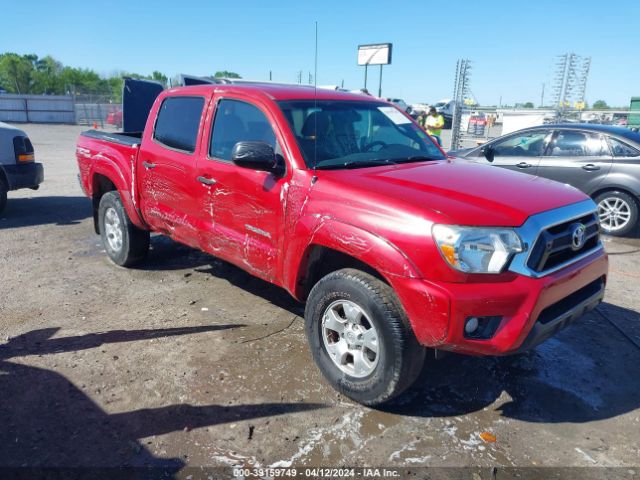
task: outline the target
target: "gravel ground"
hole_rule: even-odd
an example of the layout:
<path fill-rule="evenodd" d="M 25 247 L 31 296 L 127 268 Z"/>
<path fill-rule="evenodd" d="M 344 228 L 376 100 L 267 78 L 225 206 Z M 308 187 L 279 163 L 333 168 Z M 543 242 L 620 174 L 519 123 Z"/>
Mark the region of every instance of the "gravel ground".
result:
<path fill-rule="evenodd" d="M 7 210 L 0 217 L 0 426 L 0 466 L 92 466 L 159 465 L 180 469 L 186 466 L 348 466 L 622 467 L 622 475 L 635 476 L 640 470 L 640 245 L 639 239 L 605 239 L 612 266 L 604 305 L 527 355 L 505 358 L 474 358 L 455 355 L 427 362 L 417 386 L 384 412 L 360 406 L 339 395 L 327 385 L 312 362 L 303 334 L 302 308 L 283 291 L 210 256 L 179 245 L 163 237 L 153 237 L 149 262 L 137 269 L 121 269 L 109 263 L 93 230 L 89 201 L 83 197 L 76 178 L 74 143 L 83 126 L 21 125 L 35 145 L 37 159 L 45 164 L 45 182 L 39 191 L 11 192 Z M 495 435 L 495 442 L 481 439 L 483 431 Z"/>

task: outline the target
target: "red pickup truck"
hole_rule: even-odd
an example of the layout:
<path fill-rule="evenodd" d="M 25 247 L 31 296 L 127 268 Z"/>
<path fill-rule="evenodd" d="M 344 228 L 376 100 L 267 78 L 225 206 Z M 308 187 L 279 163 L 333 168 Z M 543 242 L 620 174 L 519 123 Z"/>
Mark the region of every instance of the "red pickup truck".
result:
<path fill-rule="evenodd" d="M 86 131 L 78 138 L 77 153 L 81 184 L 93 203 L 95 227 L 112 262 L 125 267 L 145 259 L 152 230 L 223 259 L 281 287 L 305 304 L 305 328 L 313 357 L 330 384 L 361 404 L 376 405 L 388 401 L 412 384 L 422 367 L 427 347 L 476 355 L 503 355 L 530 349 L 599 304 L 603 297 L 609 261 L 600 242 L 595 203 L 570 185 L 448 157 L 408 115 L 382 100 L 343 92 L 258 83 L 180 87 L 162 92 L 153 103 L 143 132 L 117 133 Z"/>

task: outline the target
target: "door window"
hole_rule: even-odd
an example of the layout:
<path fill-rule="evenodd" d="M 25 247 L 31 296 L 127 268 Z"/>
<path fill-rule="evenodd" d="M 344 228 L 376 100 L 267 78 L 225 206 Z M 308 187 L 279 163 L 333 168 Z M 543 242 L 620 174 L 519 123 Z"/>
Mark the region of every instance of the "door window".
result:
<path fill-rule="evenodd" d="M 609 137 L 609 142 L 611 146 L 612 152 L 614 157 L 634 157 L 640 155 L 640 151 L 614 138 Z"/>
<path fill-rule="evenodd" d="M 231 161 L 231 153 L 235 144 L 241 141 L 262 141 L 271 145 L 276 153 L 280 153 L 276 140 L 275 134 L 268 120 L 262 111 L 253 105 L 242 101 L 227 99 L 222 99 L 218 104 L 211 136 L 209 152 L 210 157 L 227 161 Z"/>
<path fill-rule="evenodd" d="M 555 157 L 591 157 L 608 155 L 607 147 L 600 135 L 595 135 L 583 132 L 571 131 L 559 131 L 552 143 L 550 152 L 550 156 Z"/>
<path fill-rule="evenodd" d="M 543 154 L 545 146 L 545 139 L 549 132 L 547 131 L 534 131 L 512 136 L 504 140 L 497 142 L 493 145 L 493 151 L 495 156 L 512 156 L 537 157 Z"/>
<path fill-rule="evenodd" d="M 204 104 L 204 98 L 200 97 L 186 97 L 179 96 L 166 98 L 163 102 L 159 110 L 154 130 L 154 139 L 161 144 L 169 148 L 179 150 L 188 153 L 193 153 L 195 149 L 200 120 Z"/>

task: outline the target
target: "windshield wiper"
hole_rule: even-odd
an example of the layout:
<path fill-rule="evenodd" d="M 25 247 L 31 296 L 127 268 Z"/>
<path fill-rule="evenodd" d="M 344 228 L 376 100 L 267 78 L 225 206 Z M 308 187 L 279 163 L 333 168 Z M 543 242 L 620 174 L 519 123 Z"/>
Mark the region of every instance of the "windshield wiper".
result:
<path fill-rule="evenodd" d="M 393 164 L 397 163 L 396 159 L 380 159 L 376 160 L 350 161 L 345 162 L 336 164 L 320 165 L 315 168 L 317 169 L 345 169 L 364 168 L 368 167 L 386 165 Z"/>
<path fill-rule="evenodd" d="M 426 161 L 433 161 L 444 160 L 444 158 L 438 158 L 426 156 L 410 156 L 406 157 L 396 158 L 392 159 L 394 163 L 400 164 L 401 163 L 406 163 Z"/>

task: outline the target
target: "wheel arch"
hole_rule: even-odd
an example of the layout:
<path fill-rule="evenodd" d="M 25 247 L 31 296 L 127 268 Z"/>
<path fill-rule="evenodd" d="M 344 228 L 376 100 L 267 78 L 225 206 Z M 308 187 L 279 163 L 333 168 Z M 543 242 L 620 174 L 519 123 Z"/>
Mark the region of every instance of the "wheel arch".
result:
<path fill-rule="evenodd" d="M 91 172 L 89 185 L 91 189 L 90 193 L 92 200 L 94 222 L 94 226 L 96 233 L 100 233 L 99 229 L 97 212 L 100 200 L 105 193 L 115 190 L 120 193 L 121 199 L 126 212 L 133 224 L 142 229 L 148 228 L 142 218 L 135 206 L 132 199 L 130 187 L 124 177 L 123 173 L 117 165 L 105 159 L 97 163 Z"/>
<path fill-rule="evenodd" d="M 409 259 L 396 247 L 382 238 L 372 233 L 354 226 L 331 220 L 323 223 L 314 231 L 309 242 L 299 255 L 292 284 L 288 285 L 288 290 L 299 300 L 304 301 L 312 288 L 318 280 L 330 272 L 344 268 L 353 268 L 366 272 L 391 285 L 391 278 L 395 275 L 400 276 L 419 277 L 417 269 Z"/>

